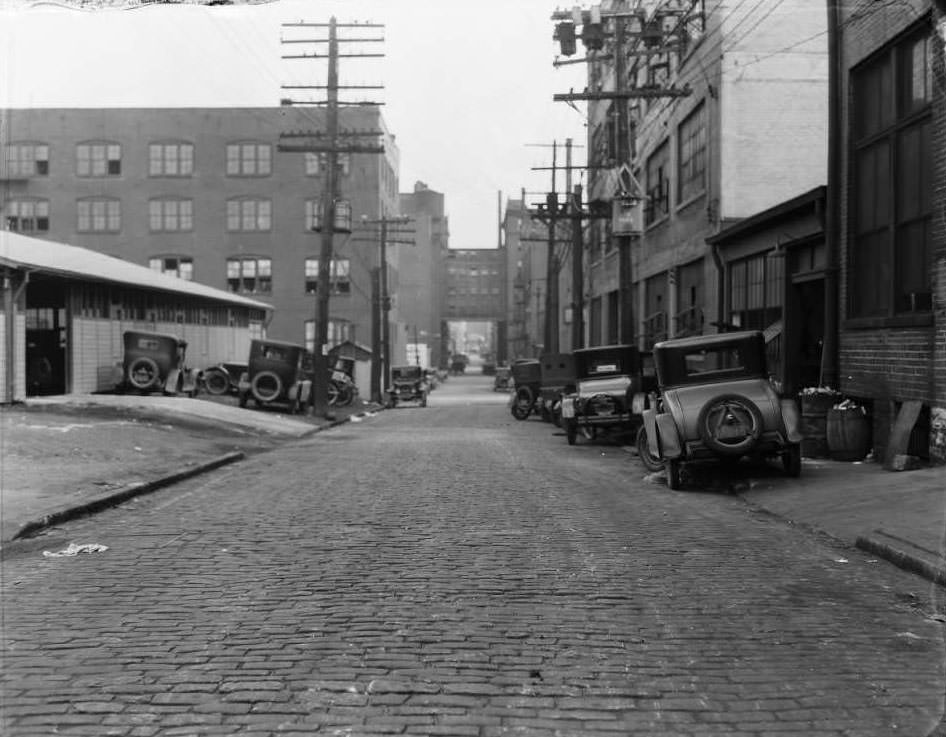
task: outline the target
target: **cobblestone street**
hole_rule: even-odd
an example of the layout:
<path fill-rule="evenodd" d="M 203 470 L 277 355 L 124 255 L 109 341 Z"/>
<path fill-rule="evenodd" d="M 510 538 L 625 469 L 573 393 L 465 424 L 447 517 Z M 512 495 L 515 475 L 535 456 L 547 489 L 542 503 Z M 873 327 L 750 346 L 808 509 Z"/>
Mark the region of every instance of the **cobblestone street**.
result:
<path fill-rule="evenodd" d="M 515 421 L 483 378 L 454 378 L 432 394 L 429 408 L 402 408 L 330 430 L 46 533 L 8 555 L 3 565 L 2 734 L 7 735 L 247 735 L 296 734 L 550 735 L 909 736 L 930 734 L 942 716 L 944 689 L 943 624 L 929 617 L 914 593 L 925 585 L 909 574 L 747 508 L 742 499 L 717 493 L 675 492 L 645 480 L 643 466 L 617 447 L 584 443 L 570 448 L 551 424 Z M 105 544 L 109 550 L 72 557 L 43 557 L 71 542 Z"/>

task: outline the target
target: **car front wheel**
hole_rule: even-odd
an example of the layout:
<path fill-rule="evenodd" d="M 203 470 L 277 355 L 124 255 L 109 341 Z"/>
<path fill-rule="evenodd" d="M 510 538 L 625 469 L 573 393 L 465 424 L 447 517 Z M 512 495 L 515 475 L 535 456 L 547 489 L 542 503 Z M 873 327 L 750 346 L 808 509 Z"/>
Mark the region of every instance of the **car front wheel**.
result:
<path fill-rule="evenodd" d="M 652 473 L 660 471 L 664 469 L 664 463 L 659 456 L 654 456 L 650 451 L 646 430 L 642 425 L 637 432 L 636 442 L 636 446 L 640 460 L 646 469 Z"/>

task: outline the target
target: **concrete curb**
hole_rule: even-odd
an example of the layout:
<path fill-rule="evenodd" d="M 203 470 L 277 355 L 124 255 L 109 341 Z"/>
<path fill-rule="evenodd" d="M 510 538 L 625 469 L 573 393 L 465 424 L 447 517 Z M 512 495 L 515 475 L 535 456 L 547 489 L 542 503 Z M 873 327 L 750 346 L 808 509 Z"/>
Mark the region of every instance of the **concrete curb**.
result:
<path fill-rule="evenodd" d="M 869 535 L 858 536 L 855 542 L 855 547 L 885 560 L 902 569 L 913 573 L 942 586 L 946 586 L 946 568 L 941 562 L 937 562 L 938 554 L 878 529 Z"/>
<path fill-rule="evenodd" d="M 212 470 L 241 460 L 245 457 L 242 450 L 225 454 L 209 461 L 151 481 L 134 483 L 117 490 L 89 499 L 78 504 L 63 507 L 48 513 L 37 519 L 26 523 L 12 536 L 11 541 L 31 536 L 42 529 L 114 506 L 132 498 L 143 495 Z"/>

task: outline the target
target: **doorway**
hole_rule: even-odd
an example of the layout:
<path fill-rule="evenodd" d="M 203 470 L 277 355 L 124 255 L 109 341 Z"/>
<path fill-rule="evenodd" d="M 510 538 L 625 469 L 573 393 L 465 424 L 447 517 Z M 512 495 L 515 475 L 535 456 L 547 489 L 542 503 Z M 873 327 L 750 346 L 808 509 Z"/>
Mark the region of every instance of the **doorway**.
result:
<path fill-rule="evenodd" d="M 65 289 L 60 283 L 46 281 L 31 281 L 27 286 L 25 319 L 26 323 L 26 396 L 66 394 L 66 355 L 67 331 Z"/>
<path fill-rule="evenodd" d="M 821 365 L 824 334 L 825 301 L 823 276 L 803 279 L 795 279 L 791 285 L 792 333 L 792 346 L 786 355 L 790 362 L 787 373 L 788 382 L 786 388 L 793 394 L 802 388 L 818 386 L 821 380 Z"/>

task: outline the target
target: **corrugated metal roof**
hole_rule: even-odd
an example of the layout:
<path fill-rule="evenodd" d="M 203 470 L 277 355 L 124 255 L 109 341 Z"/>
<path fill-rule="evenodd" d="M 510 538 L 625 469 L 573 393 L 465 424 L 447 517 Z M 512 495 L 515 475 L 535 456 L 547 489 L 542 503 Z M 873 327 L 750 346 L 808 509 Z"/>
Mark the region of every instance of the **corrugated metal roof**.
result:
<path fill-rule="evenodd" d="M 85 248 L 26 236 L 14 232 L 0 231 L 0 265 L 44 272 L 61 276 L 93 281 L 101 281 L 174 293 L 263 310 L 274 310 L 271 305 L 199 283 L 160 273 L 147 267 Z"/>

